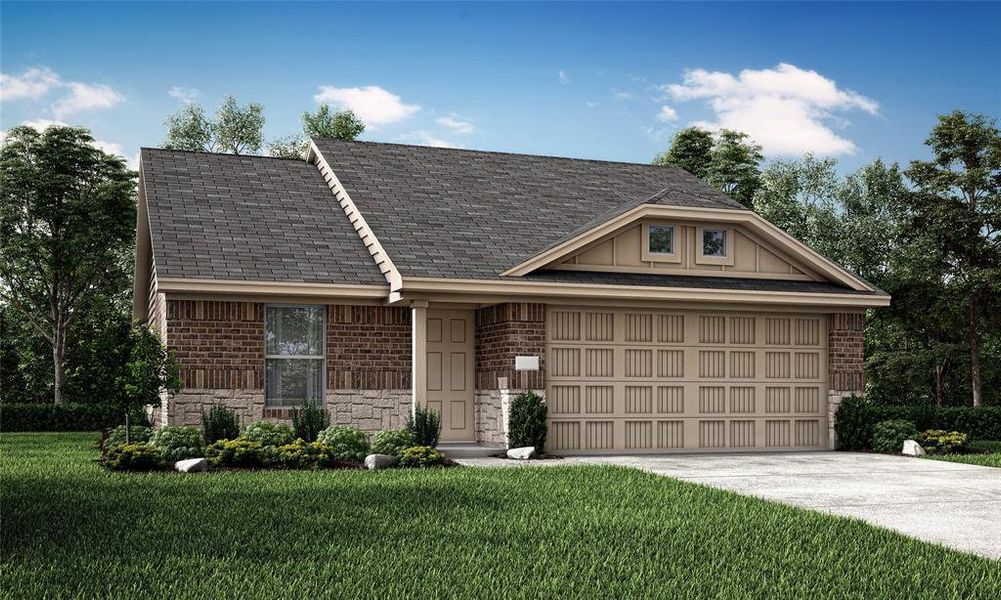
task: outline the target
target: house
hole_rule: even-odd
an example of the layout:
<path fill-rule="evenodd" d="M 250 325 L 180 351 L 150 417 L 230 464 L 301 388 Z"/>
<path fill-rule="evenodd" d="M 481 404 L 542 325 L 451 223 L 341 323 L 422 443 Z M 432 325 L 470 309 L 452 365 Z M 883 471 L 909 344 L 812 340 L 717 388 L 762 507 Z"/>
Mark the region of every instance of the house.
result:
<path fill-rule="evenodd" d="M 134 317 L 152 324 L 179 361 L 184 390 L 166 400 L 156 416 L 160 423 L 197 424 L 203 407 L 223 402 L 248 419 L 288 419 L 290 408 L 308 400 L 326 404 L 335 422 L 372 430 L 402 426 L 415 402 L 441 412 L 444 441 L 504 442 L 506 403 L 524 389 L 545 395 L 550 413 L 549 449 L 565 453 L 828 448 L 833 442 L 833 413 L 840 399 L 863 388 L 862 332 L 866 308 L 888 305 L 890 297 L 681 169 L 648 165 L 315 138 L 306 161 L 147 149 L 141 155 L 134 295 Z"/>

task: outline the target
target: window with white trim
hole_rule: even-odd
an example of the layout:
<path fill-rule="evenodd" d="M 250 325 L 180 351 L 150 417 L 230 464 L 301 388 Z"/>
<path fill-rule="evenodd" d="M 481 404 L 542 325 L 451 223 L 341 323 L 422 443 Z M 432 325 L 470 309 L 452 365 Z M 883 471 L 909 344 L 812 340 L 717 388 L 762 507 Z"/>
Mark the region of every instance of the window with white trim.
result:
<path fill-rule="evenodd" d="M 297 406 L 306 401 L 317 404 L 322 403 L 324 391 L 324 333 L 324 306 L 269 306 L 265 308 L 265 405 L 270 406 Z"/>
<path fill-rule="evenodd" d="M 675 227 L 672 225 L 648 225 L 648 252 L 651 254 L 661 254 L 674 255 L 675 233 Z"/>
<path fill-rule="evenodd" d="M 707 257 L 726 257 L 728 253 L 727 250 L 727 229 L 702 228 L 702 256 Z"/>

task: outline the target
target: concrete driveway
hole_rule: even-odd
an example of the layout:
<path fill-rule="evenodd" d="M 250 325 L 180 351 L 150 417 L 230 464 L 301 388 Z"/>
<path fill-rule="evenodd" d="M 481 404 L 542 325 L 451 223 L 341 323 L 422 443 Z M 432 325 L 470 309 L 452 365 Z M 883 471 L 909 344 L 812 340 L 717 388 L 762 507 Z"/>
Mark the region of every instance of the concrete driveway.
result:
<path fill-rule="evenodd" d="M 833 452 L 770 454 L 690 454 L 686 455 L 577 457 L 530 463 L 535 465 L 606 464 L 632 467 L 653 473 L 832 514 L 854 517 L 923 540 L 941 544 L 963 551 L 1001 559 L 1001 469 L 930 460 L 872 454 Z M 459 462 L 481 466 L 518 463 L 499 459 L 466 459 Z"/>

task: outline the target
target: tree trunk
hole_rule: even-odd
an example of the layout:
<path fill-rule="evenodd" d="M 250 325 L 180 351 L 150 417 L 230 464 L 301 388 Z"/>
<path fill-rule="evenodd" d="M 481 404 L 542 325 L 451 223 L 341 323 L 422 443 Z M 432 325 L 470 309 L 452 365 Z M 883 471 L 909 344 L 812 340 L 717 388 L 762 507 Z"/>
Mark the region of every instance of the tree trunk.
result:
<path fill-rule="evenodd" d="M 934 374 L 933 395 L 936 405 L 940 407 L 943 405 L 945 372 L 947 367 L 944 360 L 941 364 L 935 365 L 933 372 Z"/>
<path fill-rule="evenodd" d="M 971 355 L 971 382 L 973 406 L 980 406 L 982 398 L 982 386 L 980 356 L 979 347 L 980 343 L 978 326 L 979 322 L 979 313 L 977 303 L 977 299 L 975 296 L 971 298 L 969 306 L 969 339 Z"/>
<path fill-rule="evenodd" d="M 63 403 L 62 390 L 65 378 L 64 365 L 64 352 L 63 335 L 59 324 L 54 324 L 52 346 L 54 369 L 54 403 L 58 405 Z"/>

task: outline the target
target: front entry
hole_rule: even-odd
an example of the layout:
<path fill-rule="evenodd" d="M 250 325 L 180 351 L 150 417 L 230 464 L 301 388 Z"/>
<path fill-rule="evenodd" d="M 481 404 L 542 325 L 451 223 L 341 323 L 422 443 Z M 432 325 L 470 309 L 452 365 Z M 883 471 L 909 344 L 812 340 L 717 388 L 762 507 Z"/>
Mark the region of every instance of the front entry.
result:
<path fill-rule="evenodd" d="M 475 441 L 475 433 L 473 424 L 475 392 L 474 373 L 475 347 L 475 313 L 471 310 L 450 310 L 430 309 L 427 318 L 427 406 L 441 414 L 442 426 L 441 440 L 451 442 Z"/>

